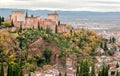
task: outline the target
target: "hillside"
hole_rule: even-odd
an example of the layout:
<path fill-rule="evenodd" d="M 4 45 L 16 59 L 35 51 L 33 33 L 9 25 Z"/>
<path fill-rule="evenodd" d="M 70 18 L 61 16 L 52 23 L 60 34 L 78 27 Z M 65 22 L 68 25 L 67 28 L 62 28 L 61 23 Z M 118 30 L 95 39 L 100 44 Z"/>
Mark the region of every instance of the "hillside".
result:
<path fill-rule="evenodd" d="M 10 64 L 11 66 L 18 65 L 18 68 L 21 67 L 23 73 L 33 72 L 38 70 L 38 71 L 47 69 L 54 65 L 55 64 L 59 65 L 60 66 L 65 66 L 67 58 L 71 58 L 74 62 L 74 67 L 76 67 L 76 64 L 79 59 L 88 59 L 91 63 L 92 56 L 96 55 L 95 49 L 100 45 L 101 41 L 101 37 L 97 35 L 94 31 L 82 29 L 80 30 L 75 30 L 71 32 L 61 33 L 54 33 L 56 34 L 51 33 L 51 30 L 47 28 L 47 29 L 38 28 L 38 29 L 31 28 L 25 29 L 20 28 L 20 29 L 15 31 L 7 30 L 1 32 L 0 37 L 0 48 L 1 64 L 3 61 L 4 65 L 5 63 L 9 66 Z M 65 67 L 62 68 L 65 70 Z M 26 71 L 23 71 L 24 70 Z"/>

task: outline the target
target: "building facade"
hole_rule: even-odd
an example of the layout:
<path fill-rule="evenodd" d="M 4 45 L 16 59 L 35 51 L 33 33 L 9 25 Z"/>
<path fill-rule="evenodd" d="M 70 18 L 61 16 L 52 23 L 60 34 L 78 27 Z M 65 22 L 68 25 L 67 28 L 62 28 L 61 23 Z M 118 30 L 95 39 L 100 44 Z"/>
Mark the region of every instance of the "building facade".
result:
<path fill-rule="evenodd" d="M 38 16 L 36 17 L 28 17 L 24 14 L 26 14 L 25 11 L 20 10 L 22 11 L 13 11 L 9 17 L 9 21 L 13 21 L 14 22 L 14 26 L 18 28 L 19 28 L 21 24 L 23 27 L 24 28 L 33 28 L 31 27 L 37 28 L 38 26 L 38 22 L 42 28 L 46 29 L 47 28 L 51 29 L 53 33 L 56 33 L 56 30 L 59 30 L 59 32 L 62 31 L 60 32 L 65 32 L 65 27 L 66 29 L 65 23 L 64 25 L 60 24 L 58 24 L 59 22 L 59 14 L 58 16 L 57 12 L 51 13 L 53 14 L 48 14 L 48 17 L 46 18 L 45 19 Z"/>

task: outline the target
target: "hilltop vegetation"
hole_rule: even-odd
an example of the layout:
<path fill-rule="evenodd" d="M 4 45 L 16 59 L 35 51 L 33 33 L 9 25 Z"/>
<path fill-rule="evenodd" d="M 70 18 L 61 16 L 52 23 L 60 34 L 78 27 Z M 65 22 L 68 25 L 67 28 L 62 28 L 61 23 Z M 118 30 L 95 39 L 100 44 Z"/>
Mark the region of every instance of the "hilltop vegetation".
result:
<path fill-rule="evenodd" d="M 61 63 L 59 64 L 65 65 L 65 64 L 64 60 L 68 57 L 75 56 L 76 58 L 85 57 L 89 58 L 92 54 L 92 56 L 95 55 L 95 49 L 99 46 L 101 41 L 101 37 L 96 35 L 97 34 L 93 31 L 87 30 L 82 29 L 77 31 L 73 31 L 61 34 L 53 34 L 50 29 L 43 29 L 39 27 L 37 28 L 39 29 L 30 28 L 26 29 L 22 29 L 22 24 L 19 30 L 15 32 L 11 32 L 10 30 L 1 32 L 0 37 L 0 62 L 3 65 L 7 64 L 9 66 L 7 67 L 11 67 L 11 65 L 13 70 L 14 68 L 14 66 L 21 67 L 18 71 L 23 72 L 23 70 L 25 70 L 24 72 L 30 72 L 41 69 L 45 69 L 45 65 L 51 65 L 57 63 Z M 32 51 L 35 49 L 36 49 L 36 51 Z M 58 61 L 55 60 L 58 59 Z M 19 74 L 22 75 L 22 74 L 23 73 Z"/>

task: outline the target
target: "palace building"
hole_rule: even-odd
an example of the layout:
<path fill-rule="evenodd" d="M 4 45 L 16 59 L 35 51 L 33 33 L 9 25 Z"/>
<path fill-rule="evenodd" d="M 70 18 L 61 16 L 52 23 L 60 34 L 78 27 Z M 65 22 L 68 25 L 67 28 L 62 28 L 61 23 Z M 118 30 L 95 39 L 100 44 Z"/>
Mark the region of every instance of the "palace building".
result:
<path fill-rule="evenodd" d="M 48 28 L 52 30 L 52 33 L 60 32 L 61 33 L 66 32 L 66 28 L 67 30 L 66 25 L 67 24 L 60 24 L 59 20 L 59 16 L 57 12 L 55 11 L 54 13 L 50 14 L 49 13 L 47 18 L 45 18 L 45 19 L 38 16 L 34 17 L 28 17 L 26 12 L 22 10 L 20 11 L 12 11 L 10 16 L 9 17 L 9 21 L 13 21 L 14 22 L 14 26 L 17 28 L 19 28 L 21 24 L 23 27 L 24 28 L 33 28 L 31 27 L 37 28 L 38 27 L 38 23 L 39 23 L 41 27 L 45 29 Z M 56 31 L 57 30 L 59 31 Z"/>

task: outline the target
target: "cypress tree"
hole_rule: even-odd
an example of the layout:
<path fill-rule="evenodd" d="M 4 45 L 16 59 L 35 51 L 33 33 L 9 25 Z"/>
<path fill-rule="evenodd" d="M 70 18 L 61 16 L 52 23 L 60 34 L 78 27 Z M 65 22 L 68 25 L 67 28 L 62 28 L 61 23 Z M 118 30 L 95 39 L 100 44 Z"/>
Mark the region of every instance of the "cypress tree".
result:
<path fill-rule="evenodd" d="M 3 61 L 1 64 L 0 70 L 1 68 L 0 72 L 0 76 L 4 76 L 4 72 Z"/>
<path fill-rule="evenodd" d="M 40 25 L 38 21 L 38 30 L 40 30 Z"/>
<path fill-rule="evenodd" d="M 95 73 L 95 67 L 94 62 L 92 65 L 91 76 L 96 76 Z"/>
<path fill-rule="evenodd" d="M 4 22 L 4 17 L 1 17 L 1 22 Z"/>
<path fill-rule="evenodd" d="M 20 76 L 19 74 L 20 70 L 19 72 L 19 66 L 16 62 L 13 66 L 13 76 Z"/>
<path fill-rule="evenodd" d="M 104 50 L 108 50 L 107 43 L 106 41 L 104 45 Z"/>
<path fill-rule="evenodd" d="M 119 68 L 119 65 L 117 61 L 116 66 L 116 68 Z"/>
<path fill-rule="evenodd" d="M 117 73 L 116 76 L 119 76 L 119 73 L 117 69 Z"/>
<path fill-rule="evenodd" d="M 77 76 L 79 76 L 79 66 L 77 66 L 76 75 Z"/>
<path fill-rule="evenodd" d="M 89 73 L 89 65 L 87 60 L 86 59 L 85 64 L 82 64 L 85 66 L 84 70 L 85 68 L 84 73 L 85 71 L 85 76 L 90 76 Z"/>
<path fill-rule="evenodd" d="M 84 75 L 84 67 L 83 63 L 84 65 L 83 60 L 81 60 L 80 65 L 80 70 L 79 75 L 82 76 Z"/>
<path fill-rule="evenodd" d="M 60 71 L 59 76 L 62 76 L 61 72 Z"/>
<path fill-rule="evenodd" d="M 0 18 L 0 26 L 1 24 L 2 21 L 1 20 L 1 15 Z"/>
<path fill-rule="evenodd" d="M 22 24 L 21 24 L 19 29 L 19 33 L 22 33 Z"/>
<path fill-rule="evenodd" d="M 27 10 L 26 12 L 26 16 L 25 16 L 27 19 L 28 15 Z"/>
<path fill-rule="evenodd" d="M 13 76 L 13 69 L 11 64 L 8 64 L 7 76 Z"/>
<path fill-rule="evenodd" d="M 100 46 L 100 48 L 103 48 L 103 43 L 101 41 Z"/>
<path fill-rule="evenodd" d="M 105 67 L 104 65 L 101 72 L 98 72 L 101 74 L 98 76 L 108 76 L 109 66 Z"/>
<path fill-rule="evenodd" d="M 8 63 L 7 74 L 7 76 L 10 76 L 10 67 Z"/>
<path fill-rule="evenodd" d="M 83 61 L 82 59 L 80 62 L 77 63 L 80 64 L 80 68 L 78 67 L 77 66 L 76 76 L 90 76 L 89 71 L 89 65 L 87 60 Z"/>
<path fill-rule="evenodd" d="M 116 41 L 116 40 L 113 36 L 112 38 L 112 43 L 115 43 Z"/>
<path fill-rule="evenodd" d="M 98 72 L 98 76 L 102 76 L 101 72 Z"/>
<path fill-rule="evenodd" d="M 55 33 L 59 32 L 58 31 L 57 28 L 58 26 L 56 24 L 55 29 Z"/>
<path fill-rule="evenodd" d="M 31 73 L 29 72 L 28 76 L 31 76 Z"/>
<path fill-rule="evenodd" d="M 11 27 L 14 27 L 14 23 L 12 19 L 11 23 Z"/>
<path fill-rule="evenodd" d="M 101 74 L 103 76 L 105 76 L 105 67 L 103 66 Z"/>
<path fill-rule="evenodd" d="M 110 43 L 112 43 L 112 38 L 110 36 Z"/>
<path fill-rule="evenodd" d="M 67 74 L 66 72 L 64 76 L 67 76 Z"/>
<path fill-rule="evenodd" d="M 32 13 L 31 17 L 34 17 Z"/>

